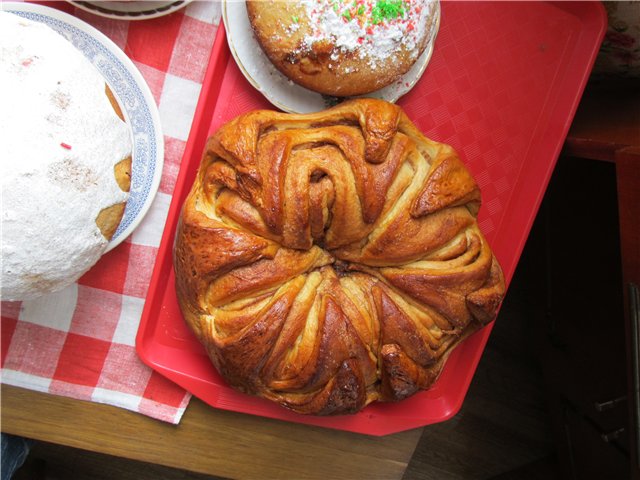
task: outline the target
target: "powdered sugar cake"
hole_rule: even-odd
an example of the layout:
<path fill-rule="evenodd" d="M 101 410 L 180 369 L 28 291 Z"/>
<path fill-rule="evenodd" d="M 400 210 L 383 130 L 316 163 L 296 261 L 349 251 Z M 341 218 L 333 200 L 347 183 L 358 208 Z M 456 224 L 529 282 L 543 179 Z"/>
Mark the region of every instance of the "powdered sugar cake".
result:
<path fill-rule="evenodd" d="M 301 86 L 322 94 L 337 96 L 352 96 L 366 94 L 380 89 L 394 82 L 410 69 L 429 45 L 438 26 L 437 17 L 437 2 L 432 0 L 306 0 L 293 2 L 278 0 L 248 0 L 247 11 L 251 25 L 260 46 L 273 65 L 287 77 Z"/>
<path fill-rule="evenodd" d="M 123 215 L 129 188 L 132 146 L 130 129 L 122 119 L 117 103 L 101 74 L 70 42 L 47 26 L 6 12 L 0 12 L 0 45 L 3 51 L 1 101 L 7 115 L 0 115 L 0 128 L 4 133 L 0 156 L 2 164 L 2 300 L 26 300 L 64 288 L 94 265 L 104 252 Z"/>

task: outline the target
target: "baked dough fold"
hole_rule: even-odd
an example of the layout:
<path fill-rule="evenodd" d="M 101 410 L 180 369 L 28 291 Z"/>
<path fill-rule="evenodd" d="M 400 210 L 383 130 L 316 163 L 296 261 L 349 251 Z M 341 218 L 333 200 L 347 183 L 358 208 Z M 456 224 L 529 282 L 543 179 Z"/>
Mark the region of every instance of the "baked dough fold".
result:
<path fill-rule="evenodd" d="M 226 123 L 210 138 L 192 188 L 184 204 L 178 226 L 174 254 L 177 296 L 186 321 L 201 341 L 219 372 L 232 386 L 244 392 L 266 398 L 299 413 L 320 415 L 354 413 L 373 401 L 398 401 L 434 384 L 453 348 L 471 333 L 493 320 L 505 291 L 503 272 L 475 220 L 480 206 L 480 190 L 452 147 L 426 139 L 398 106 L 378 100 L 360 98 L 314 114 L 288 114 L 270 111 L 253 111 Z"/>

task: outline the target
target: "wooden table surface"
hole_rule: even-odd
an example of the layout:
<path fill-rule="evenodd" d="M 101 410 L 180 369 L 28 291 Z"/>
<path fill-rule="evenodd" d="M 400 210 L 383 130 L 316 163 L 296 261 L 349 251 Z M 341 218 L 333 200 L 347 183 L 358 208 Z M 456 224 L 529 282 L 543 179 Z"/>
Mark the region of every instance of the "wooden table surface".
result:
<path fill-rule="evenodd" d="M 623 148 L 640 146 L 640 90 L 637 79 L 618 79 L 600 83 L 595 82 L 587 86 L 573 121 L 564 146 L 564 153 L 576 157 L 615 162 L 616 152 Z"/>
<path fill-rule="evenodd" d="M 375 437 L 290 423 L 211 408 L 196 398 L 192 399 L 179 425 L 170 425 L 120 408 L 40 393 L 2 384 L 1 431 L 44 441 L 217 476 L 237 479 L 250 478 L 297 478 L 348 479 L 363 478 L 390 479 L 401 478 L 421 436 L 422 428 L 382 437 Z"/>

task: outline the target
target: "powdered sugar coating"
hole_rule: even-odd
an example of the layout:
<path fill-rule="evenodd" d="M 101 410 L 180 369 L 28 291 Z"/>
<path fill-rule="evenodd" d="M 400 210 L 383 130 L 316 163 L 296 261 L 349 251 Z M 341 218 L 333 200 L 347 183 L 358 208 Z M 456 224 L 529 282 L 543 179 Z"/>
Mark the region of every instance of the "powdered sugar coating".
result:
<path fill-rule="evenodd" d="M 97 262 L 108 244 L 94 221 L 102 209 L 126 201 L 128 195 L 119 188 L 114 176 L 114 165 L 131 154 L 130 129 L 116 115 L 105 93 L 105 80 L 83 55 L 65 39 L 47 26 L 4 12 L 0 12 L 1 85 L 0 104 L 4 115 L 0 115 L 0 129 L 3 133 L 0 155 L 2 198 L 2 280 L 1 291 L 3 300 L 25 300 L 58 290 L 72 283 Z"/>
<path fill-rule="evenodd" d="M 436 9 L 436 0 L 302 0 L 313 32 L 305 37 L 304 44 L 311 48 L 314 43 L 326 41 L 334 45 L 342 53 L 355 52 L 374 69 L 378 64 L 386 61 L 403 48 L 413 61 L 420 53 L 420 42 Z M 297 19 L 293 18 L 293 26 Z"/>

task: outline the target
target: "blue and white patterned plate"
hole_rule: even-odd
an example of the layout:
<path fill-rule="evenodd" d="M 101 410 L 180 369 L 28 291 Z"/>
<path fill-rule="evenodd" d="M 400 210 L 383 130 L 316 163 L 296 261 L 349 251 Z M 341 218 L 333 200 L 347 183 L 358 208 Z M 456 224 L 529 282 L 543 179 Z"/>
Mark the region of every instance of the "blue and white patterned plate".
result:
<path fill-rule="evenodd" d="M 3 2 L 0 8 L 37 22 L 44 23 L 65 37 L 88 58 L 100 72 L 115 95 L 123 111 L 127 124 L 131 127 L 133 144 L 131 189 L 123 218 L 106 251 L 114 248 L 127 238 L 138 225 L 149 209 L 159 186 L 164 160 L 164 143 L 158 110 L 150 90 L 144 79 L 133 63 L 116 44 L 95 28 L 72 16 L 54 9 L 35 4 Z"/>

